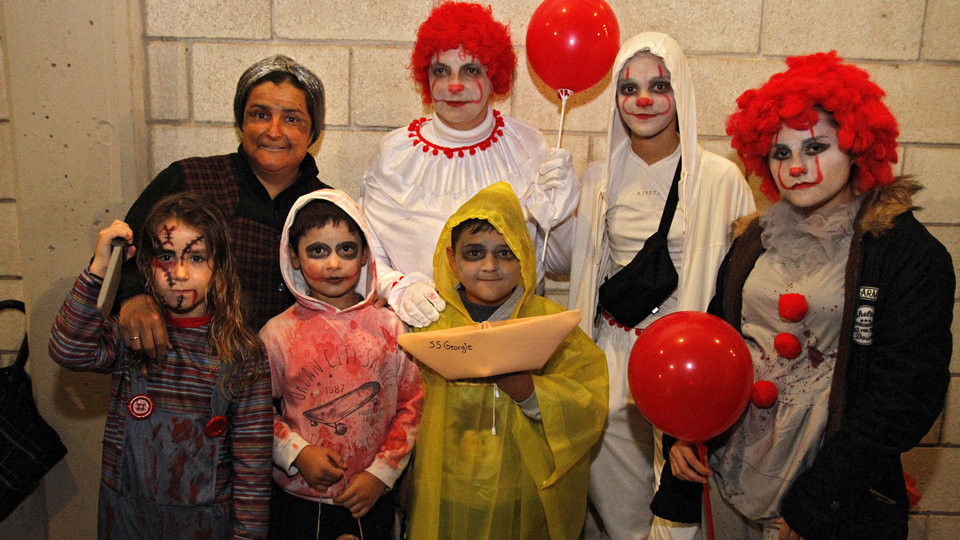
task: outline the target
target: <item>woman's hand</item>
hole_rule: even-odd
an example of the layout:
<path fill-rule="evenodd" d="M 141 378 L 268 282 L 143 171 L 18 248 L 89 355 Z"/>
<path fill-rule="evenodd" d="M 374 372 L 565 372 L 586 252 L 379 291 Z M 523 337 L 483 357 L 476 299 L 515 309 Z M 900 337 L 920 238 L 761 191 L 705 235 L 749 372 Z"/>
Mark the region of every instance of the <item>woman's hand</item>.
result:
<path fill-rule="evenodd" d="M 164 316 L 152 296 L 145 294 L 140 294 L 122 301 L 119 313 L 119 328 L 125 345 L 135 351 L 143 351 L 149 358 L 153 359 L 165 357 L 169 345 Z"/>
<path fill-rule="evenodd" d="M 708 478 L 713 474 L 712 470 L 706 465 L 700 462 L 697 453 L 696 446 L 692 443 L 678 440 L 671 448 L 669 454 L 669 459 L 673 475 L 683 480 L 700 483 L 706 483 Z"/>

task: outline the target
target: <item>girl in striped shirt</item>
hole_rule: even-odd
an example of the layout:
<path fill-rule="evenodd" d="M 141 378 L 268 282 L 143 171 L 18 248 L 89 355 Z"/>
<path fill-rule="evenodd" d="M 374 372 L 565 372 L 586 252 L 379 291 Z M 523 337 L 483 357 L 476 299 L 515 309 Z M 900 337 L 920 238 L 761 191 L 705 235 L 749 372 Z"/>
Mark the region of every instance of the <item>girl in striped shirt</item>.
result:
<path fill-rule="evenodd" d="M 60 310 L 53 328 L 49 352 L 55 361 L 72 370 L 112 373 L 111 401 L 105 428 L 99 503 L 98 537 L 103 538 L 160 537 L 265 538 L 268 524 L 273 420 L 269 369 L 256 335 L 245 326 L 239 283 L 225 219 L 215 205 L 198 194 L 182 193 L 160 200 L 144 221 L 141 250 L 127 246 L 125 257 L 135 256 L 151 293 L 164 310 L 171 347 L 163 359 L 152 360 L 123 343 L 115 315 L 105 320 L 95 305 L 111 255 L 111 241 L 118 236 L 131 243 L 132 232 L 125 222 L 115 221 L 100 232 L 92 264 L 82 272 Z"/>

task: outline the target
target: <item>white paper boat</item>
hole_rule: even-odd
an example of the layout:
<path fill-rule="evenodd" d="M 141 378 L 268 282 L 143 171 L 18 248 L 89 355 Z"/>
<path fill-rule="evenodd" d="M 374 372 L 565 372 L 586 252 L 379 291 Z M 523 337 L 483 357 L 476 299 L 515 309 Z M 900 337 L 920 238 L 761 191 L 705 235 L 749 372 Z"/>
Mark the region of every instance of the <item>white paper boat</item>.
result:
<path fill-rule="evenodd" d="M 412 355 L 448 380 L 483 377 L 542 368 L 569 333 L 578 325 L 581 317 L 578 309 L 556 314 L 491 322 L 440 330 L 399 335 L 399 344 Z"/>

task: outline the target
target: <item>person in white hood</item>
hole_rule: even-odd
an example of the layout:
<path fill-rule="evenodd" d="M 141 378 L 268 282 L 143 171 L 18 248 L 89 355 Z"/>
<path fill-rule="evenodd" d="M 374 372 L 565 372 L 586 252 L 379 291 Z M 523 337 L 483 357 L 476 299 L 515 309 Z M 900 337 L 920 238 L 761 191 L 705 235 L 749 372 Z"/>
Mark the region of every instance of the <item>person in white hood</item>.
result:
<path fill-rule="evenodd" d="M 630 394 L 627 378 L 628 359 L 635 340 L 650 323 L 668 314 L 682 310 L 705 311 L 713 294 L 718 267 L 731 242 L 732 221 L 756 210 L 753 195 L 740 170 L 731 161 L 703 149 L 697 143 L 695 99 L 690 70 L 680 46 L 671 37 L 654 31 L 636 35 L 621 47 L 613 68 L 615 80 L 608 136 L 607 160 L 592 164 L 583 175 L 582 193 L 574 237 L 569 306 L 582 312 L 581 326 L 606 353 L 610 383 L 608 424 L 591 467 L 589 495 L 597 514 L 585 525 L 585 538 L 640 539 L 649 537 L 653 518 L 649 508 L 656 484 L 654 460 L 662 467 L 663 458 L 659 455 L 660 435 L 639 412 Z M 657 228 L 677 169 L 679 201 L 667 236 L 668 252 L 678 275 L 678 287 L 654 312 L 632 327 L 621 324 L 597 306 L 599 285 L 629 263 Z M 668 533 L 695 534 L 696 527 L 661 529 L 654 536 Z"/>
<path fill-rule="evenodd" d="M 271 504 L 271 534 L 279 538 L 314 537 L 316 530 L 324 530 L 323 538 L 347 534 L 367 538 L 389 539 L 395 518 L 390 490 L 407 464 L 421 418 L 423 394 L 419 369 L 398 346 L 397 338 L 406 328 L 393 312 L 375 304 L 376 267 L 373 260 L 369 231 L 356 203 L 345 193 L 334 190 L 319 190 L 298 198 L 287 217 L 280 243 L 281 274 L 297 302 L 265 325 L 260 333 L 270 361 L 273 397 L 283 403 L 274 423 L 274 486 Z"/>

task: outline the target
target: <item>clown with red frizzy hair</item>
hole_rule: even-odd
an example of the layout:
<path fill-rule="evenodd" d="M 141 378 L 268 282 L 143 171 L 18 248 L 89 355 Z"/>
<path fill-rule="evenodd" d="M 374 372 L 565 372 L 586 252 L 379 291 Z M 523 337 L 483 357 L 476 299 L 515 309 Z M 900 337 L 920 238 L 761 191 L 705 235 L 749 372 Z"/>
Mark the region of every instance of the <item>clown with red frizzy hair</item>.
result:
<path fill-rule="evenodd" d="M 739 224 L 736 241 L 722 264 L 710 310 L 741 331 L 751 352 L 756 380 L 776 385 L 776 401 L 752 403 L 733 427 L 710 444 L 709 467 L 698 463 L 692 443 L 667 441 L 669 461 L 652 508 L 657 515 L 679 521 L 698 520 L 700 484 L 709 482 L 720 496 L 712 503 L 718 538 L 832 538 L 907 538 L 908 502 L 900 454 L 918 444 L 943 408 L 949 373 L 955 276 L 949 253 L 915 217 L 912 196 L 921 186 L 910 177 L 895 177 L 897 122 L 882 100 L 884 93 L 863 70 L 829 52 L 787 59 L 788 69 L 740 97 L 726 127 L 733 145 L 749 171 L 762 179 L 761 190 L 774 203 L 762 214 Z"/>
<path fill-rule="evenodd" d="M 568 151 L 550 148 L 539 131 L 494 109 L 489 102 L 510 92 L 517 62 L 507 26 L 495 20 L 489 7 L 469 3 L 441 2 L 419 27 L 409 66 L 426 105 L 433 107 L 432 116 L 419 118 L 385 136 L 362 181 L 360 204 L 374 234 L 379 277 L 378 290 L 406 323 L 422 327 L 436 320 L 446 305 L 436 291 L 432 276 L 432 253 L 446 219 L 478 191 L 501 180 L 509 183 L 524 207 L 529 232 L 540 254 L 549 229 L 561 229 L 552 233 L 537 275 L 541 278 L 546 270 L 563 273 L 570 267 L 566 238 L 579 197 L 579 186 Z"/>

